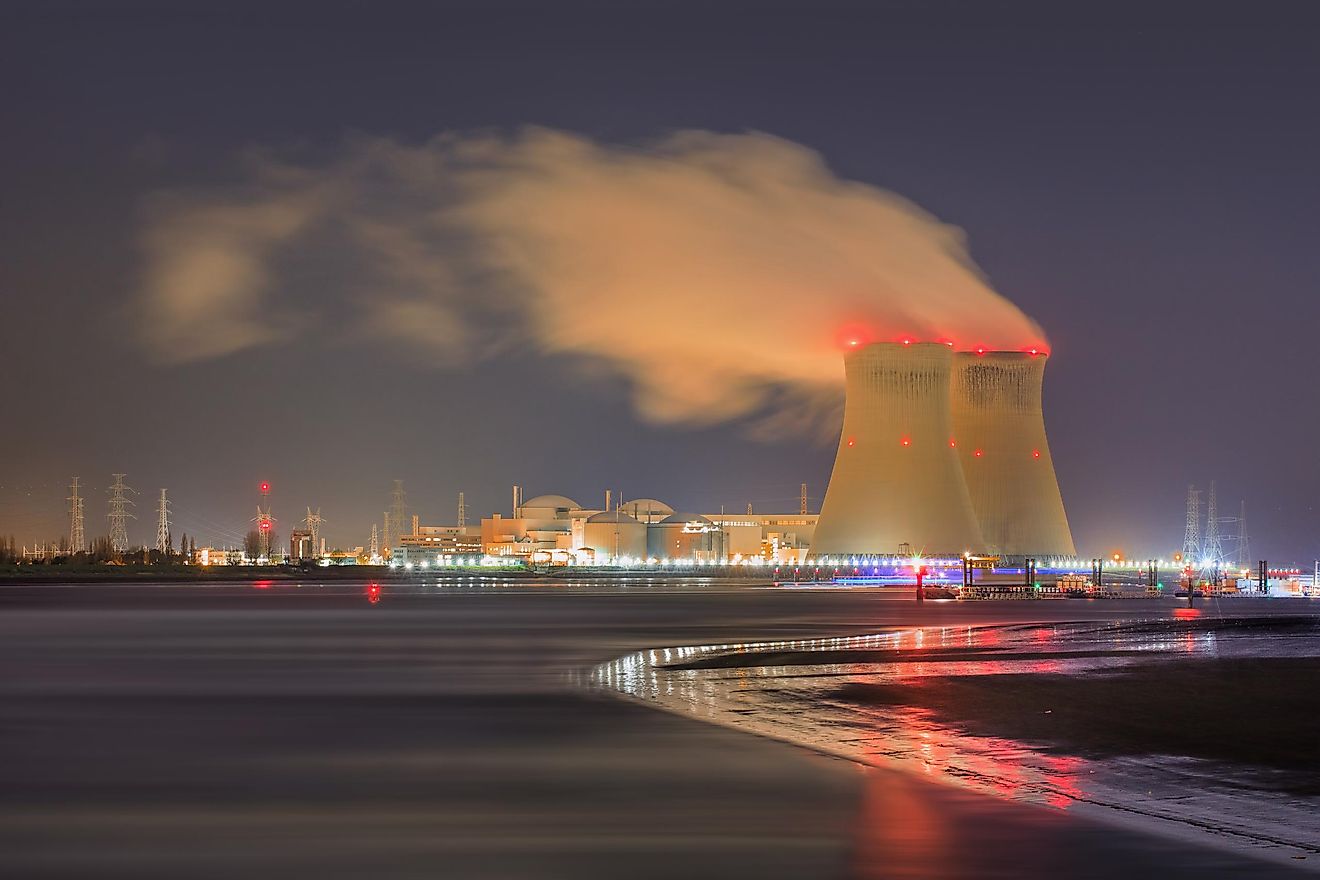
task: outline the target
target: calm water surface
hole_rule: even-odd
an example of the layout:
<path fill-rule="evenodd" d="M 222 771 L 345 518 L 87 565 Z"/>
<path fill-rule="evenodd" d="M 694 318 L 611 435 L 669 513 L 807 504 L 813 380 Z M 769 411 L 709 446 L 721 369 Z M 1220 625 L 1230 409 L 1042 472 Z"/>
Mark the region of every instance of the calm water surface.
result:
<path fill-rule="evenodd" d="M 923 608 L 871 591 L 775 590 L 718 582 L 385 584 L 375 597 L 361 584 L 0 586 L 0 875 L 16 877 L 602 877 L 659 878 L 1139 876 L 1196 877 L 1284 876 L 1290 868 L 938 783 L 899 769 L 860 764 L 653 708 L 591 684 L 592 669 L 646 649 L 856 635 L 895 629 L 1165 616 L 1171 608 L 1158 602 L 973 604 L 929 603 Z"/>

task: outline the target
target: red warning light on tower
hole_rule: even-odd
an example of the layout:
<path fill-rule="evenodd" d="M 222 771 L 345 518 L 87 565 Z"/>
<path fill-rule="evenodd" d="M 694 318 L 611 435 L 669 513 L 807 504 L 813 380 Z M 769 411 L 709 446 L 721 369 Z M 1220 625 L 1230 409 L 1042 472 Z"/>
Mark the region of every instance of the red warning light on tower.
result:
<path fill-rule="evenodd" d="M 271 528 L 271 522 L 268 520 L 263 520 L 259 523 L 259 527 L 261 531 L 269 531 Z"/>
<path fill-rule="evenodd" d="M 262 481 L 260 484 L 260 491 L 264 494 L 269 493 L 270 489 L 270 484 L 266 481 Z"/>

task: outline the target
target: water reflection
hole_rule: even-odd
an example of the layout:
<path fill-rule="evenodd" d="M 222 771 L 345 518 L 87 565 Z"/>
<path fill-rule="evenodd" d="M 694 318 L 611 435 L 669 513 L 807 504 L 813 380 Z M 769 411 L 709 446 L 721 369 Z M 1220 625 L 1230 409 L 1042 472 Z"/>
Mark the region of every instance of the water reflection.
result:
<path fill-rule="evenodd" d="M 1268 634 L 1175 619 L 1157 625 L 1130 623 L 902 628 L 860 636 L 664 648 L 634 653 L 596 668 L 595 683 L 676 712 L 815 749 L 875 767 L 912 772 L 974 792 L 1063 811 L 1101 812 L 1111 820 L 1150 827 L 1154 823 L 1177 823 L 1180 833 L 1211 833 L 1219 844 L 1313 855 L 1320 853 L 1320 831 L 1312 820 L 1320 799 L 1272 797 L 1249 786 L 1224 786 L 1217 769 L 1190 759 L 1089 759 L 1056 753 L 1015 740 L 969 734 L 920 706 L 865 703 L 839 697 L 841 685 L 860 684 L 917 687 L 932 678 L 1034 673 L 1063 674 L 1102 671 L 1153 658 L 1313 656 L 1320 652 L 1316 629 Z M 884 833 L 858 845 L 888 852 L 905 847 L 938 860 L 939 842 L 948 831 L 935 816 L 922 816 L 920 804 L 905 802 L 901 790 L 869 792 L 862 822 L 873 836 L 890 815 L 904 814 L 901 842 Z"/>

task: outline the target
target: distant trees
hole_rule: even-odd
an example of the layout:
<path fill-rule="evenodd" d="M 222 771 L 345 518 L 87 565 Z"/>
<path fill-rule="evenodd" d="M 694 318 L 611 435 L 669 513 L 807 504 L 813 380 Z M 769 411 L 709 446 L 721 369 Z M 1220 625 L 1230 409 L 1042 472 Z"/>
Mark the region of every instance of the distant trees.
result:
<path fill-rule="evenodd" d="M 116 558 L 116 554 L 111 543 L 111 539 L 107 536 L 92 538 L 88 555 L 90 561 L 94 563 L 103 563 L 112 561 Z"/>

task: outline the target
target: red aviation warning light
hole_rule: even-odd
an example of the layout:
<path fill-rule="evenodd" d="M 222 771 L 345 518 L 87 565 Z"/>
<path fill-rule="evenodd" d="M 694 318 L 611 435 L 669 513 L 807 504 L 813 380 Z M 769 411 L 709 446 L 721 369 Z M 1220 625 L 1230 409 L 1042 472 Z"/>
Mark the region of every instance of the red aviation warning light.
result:
<path fill-rule="evenodd" d="M 263 494 L 268 494 L 270 491 L 270 485 L 268 481 L 262 481 L 259 485 L 260 492 Z"/>
<path fill-rule="evenodd" d="M 901 438 L 900 442 L 903 447 L 909 447 L 911 444 L 911 438 L 904 436 L 906 437 Z"/>
<path fill-rule="evenodd" d="M 1040 451 L 1037 449 L 1032 451 L 1032 457 L 1035 459 L 1040 459 L 1041 455 Z"/>
<path fill-rule="evenodd" d="M 267 520 L 264 520 L 259 523 L 259 527 L 262 532 L 271 530 L 271 522 Z"/>
<path fill-rule="evenodd" d="M 835 332 L 834 339 L 836 346 L 844 350 L 861 348 L 873 341 L 873 333 L 869 328 L 859 323 L 849 323 L 839 327 Z"/>

